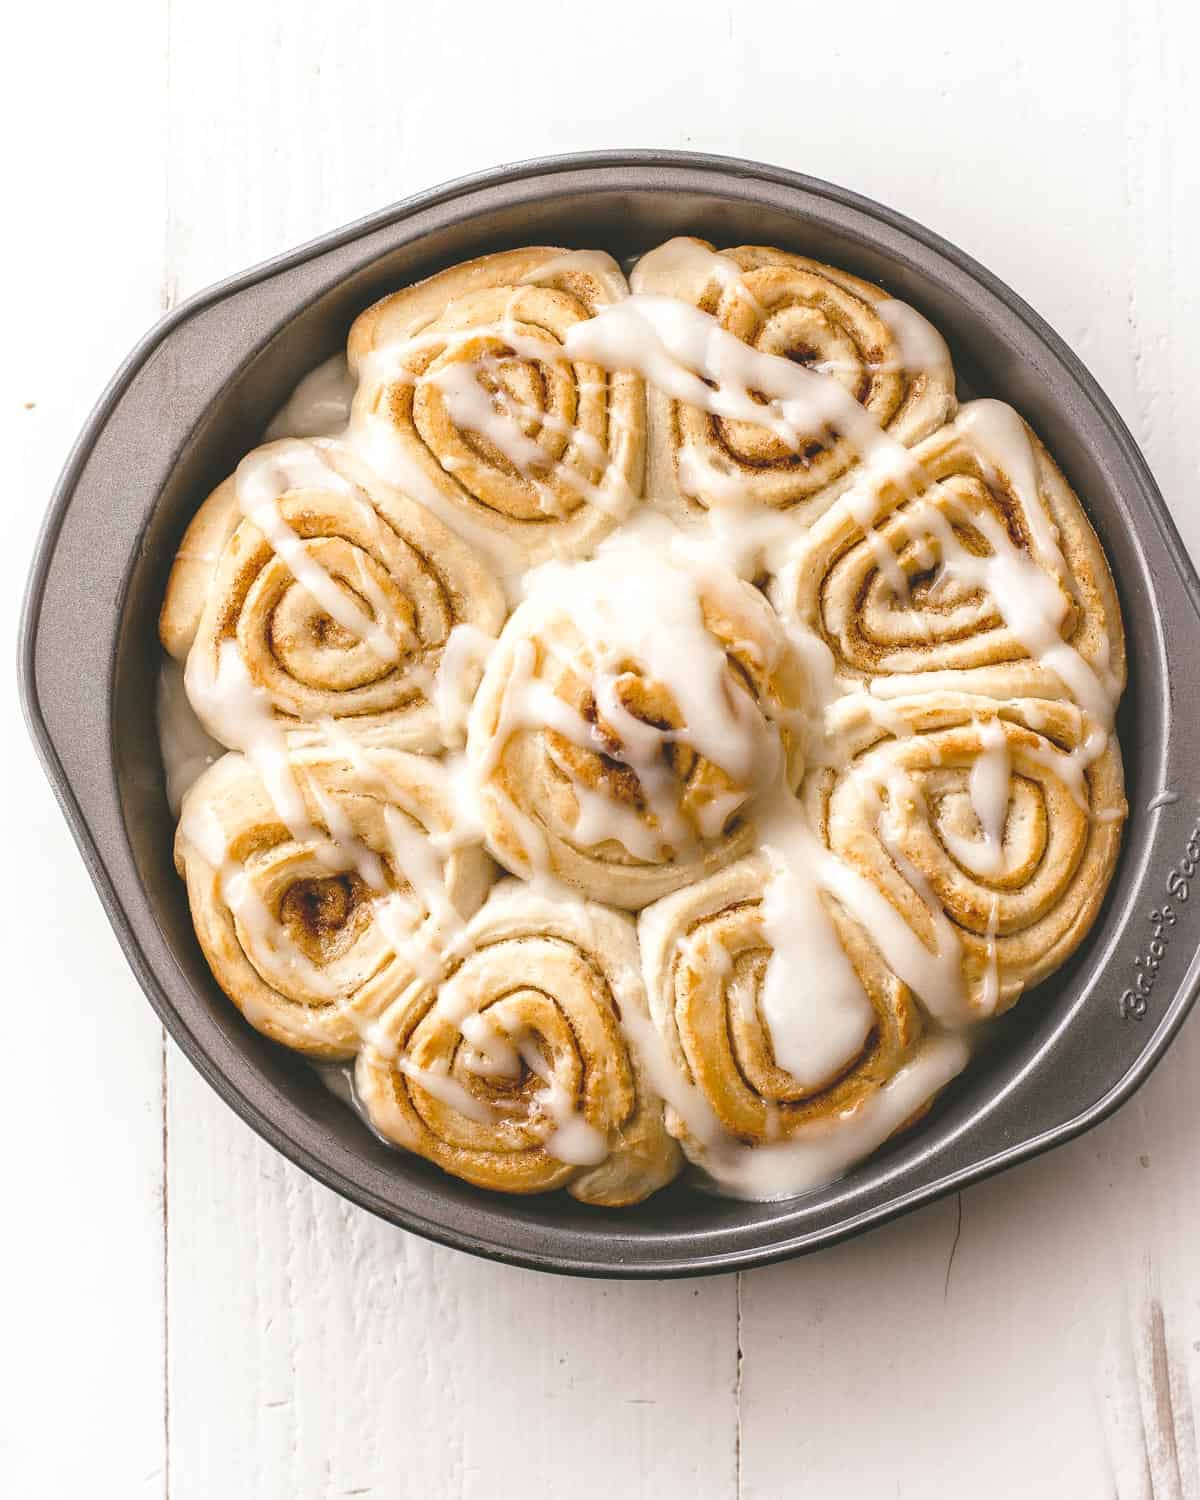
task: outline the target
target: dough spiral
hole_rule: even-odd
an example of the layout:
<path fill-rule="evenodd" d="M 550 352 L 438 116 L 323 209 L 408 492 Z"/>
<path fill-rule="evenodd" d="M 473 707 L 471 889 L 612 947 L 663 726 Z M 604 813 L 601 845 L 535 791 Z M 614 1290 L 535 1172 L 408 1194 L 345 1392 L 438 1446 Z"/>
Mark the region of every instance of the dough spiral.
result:
<path fill-rule="evenodd" d="M 614 261 L 598 253 L 534 248 L 501 252 L 450 269 L 382 300 L 360 316 L 350 332 L 349 360 L 360 381 L 351 422 L 357 440 L 379 470 L 482 547 L 508 575 L 549 556 L 581 556 L 632 509 L 641 493 L 645 438 L 644 394 L 637 376 L 567 359 L 562 344 L 570 328 L 627 295 L 625 279 Z"/>
<path fill-rule="evenodd" d="M 189 697 L 209 732 L 224 744 L 239 746 L 238 733 L 215 689 L 222 654 L 230 647 L 281 727 L 300 741 L 313 741 L 319 719 L 333 719 L 373 742 L 422 752 L 438 749 L 445 739 L 431 693 L 443 649 L 457 625 L 493 636 L 504 619 L 504 602 L 496 582 L 473 550 L 416 503 L 383 484 L 343 442 L 282 440 L 255 450 L 201 507 L 184 540 L 173 568 L 160 618 L 160 635 L 170 654 L 186 659 Z"/>
<path fill-rule="evenodd" d="M 1116 594 L 1102 549 L 1078 500 L 1045 449 L 1012 409 L 996 401 L 976 401 L 912 451 L 913 468 L 844 498 L 814 523 L 779 583 L 778 603 L 829 645 L 835 671 L 888 694 L 956 688 L 997 697 L 1077 696 L 1098 717 L 1107 720 L 1125 682 L 1124 643 Z"/>
<path fill-rule="evenodd" d="M 895 972 L 909 977 L 925 1008 L 945 1025 L 966 1025 L 999 1013 L 1069 958 L 1094 922 L 1115 866 L 1126 808 L 1119 746 L 1071 702 L 1029 699 L 1000 703 L 966 694 L 929 694 L 889 703 L 882 721 L 862 705 L 846 699 L 848 757 L 839 768 L 813 774 L 805 789 L 808 812 L 841 867 L 860 877 L 902 917 L 909 939 L 888 947 L 888 911 L 872 902 L 857 913 Z"/>
<path fill-rule="evenodd" d="M 626 917 L 602 907 L 549 901 L 517 881 L 501 883 L 465 931 L 460 950 L 435 981 L 417 983 L 385 1013 L 356 1062 L 356 1092 L 374 1126 L 386 1138 L 478 1186 L 513 1193 L 535 1193 L 562 1187 L 584 1202 L 614 1206 L 637 1203 L 672 1179 L 679 1169 L 679 1153 L 663 1125 L 661 1104 L 650 1090 L 620 1031 L 622 1013 L 643 1004 L 634 924 Z"/>
<path fill-rule="evenodd" d="M 754 799 L 789 766 L 792 780 L 799 776 L 801 747 L 791 727 L 805 694 L 802 670 L 769 606 L 751 586 L 716 572 L 698 579 L 673 564 L 651 565 L 621 551 L 550 580 L 511 616 L 486 669 L 472 712 L 467 738 L 489 849 L 509 870 L 522 875 L 549 874 L 590 898 L 634 910 L 744 854 L 752 845 Z"/>
<path fill-rule="evenodd" d="M 451 787 L 444 769 L 431 759 L 393 750 L 353 748 L 352 759 L 321 750 L 295 750 L 265 775 L 241 754 L 227 754 L 201 776 L 185 798 L 175 846 L 176 866 L 187 883 L 192 919 L 205 956 L 220 985 L 256 1029 L 288 1046 L 320 1059 L 345 1059 L 357 1053 L 365 1026 L 420 972 L 436 965 L 438 951 L 481 904 L 491 879 L 491 864 L 480 847 L 457 840 Z"/>
<path fill-rule="evenodd" d="M 763 902 L 775 876 L 768 858 L 757 854 L 664 899 L 641 914 L 639 927 L 650 1010 L 662 1043 L 662 1057 L 680 1080 L 667 1121 L 692 1161 L 720 1169 L 721 1153 L 796 1142 L 831 1144 L 844 1117 L 857 1115 L 928 1049 L 922 1014 L 909 989 L 888 971 L 864 933 L 833 903 L 825 904 L 810 892 L 803 915 L 814 938 L 808 975 L 791 977 L 790 1017 L 771 1003 L 772 944 Z M 928 1106 L 932 1090 L 892 1121 L 886 1135 L 910 1122 Z"/>
<path fill-rule="evenodd" d="M 742 246 L 716 252 L 707 242 L 682 237 L 644 255 L 631 275 L 637 293 L 679 299 L 712 315 L 718 325 L 758 352 L 782 357 L 804 369 L 828 374 L 893 439 L 909 447 L 951 418 L 956 407 L 951 359 L 939 335 L 912 309 L 891 299 L 879 288 L 834 267 L 766 246 Z M 650 397 L 652 458 L 646 491 L 685 513 L 727 505 L 731 498 L 811 516 L 828 504 L 859 459 L 849 434 L 816 420 L 784 434 L 746 416 L 721 416 L 653 390 Z"/>

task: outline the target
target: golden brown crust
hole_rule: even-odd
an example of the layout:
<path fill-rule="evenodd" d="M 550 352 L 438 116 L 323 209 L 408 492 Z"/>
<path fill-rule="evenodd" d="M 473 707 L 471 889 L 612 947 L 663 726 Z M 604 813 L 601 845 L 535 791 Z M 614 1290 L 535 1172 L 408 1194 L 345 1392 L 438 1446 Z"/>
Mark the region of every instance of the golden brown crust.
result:
<path fill-rule="evenodd" d="M 1115 868 L 1127 811 L 1119 744 L 1111 735 L 1096 759 L 1077 759 L 1092 728 L 1075 705 L 1058 700 L 1016 700 L 1004 703 L 947 691 L 889 703 L 888 729 L 860 710 L 856 748 L 844 768 L 811 777 L 804 791 L 808 810 L 830 850 L 881 890 L 928 948 L 938 946 L 927 899 L 914 884 L 915 871 L 951 924 L 961 951 L 969 1009 L 979 1020 L 1002 1011 L 1069 959 L 1094 922 Z M 996 869 L 973 864 L 980 854 L 980 830 L 969 787 L 970 774 L 986 744 L 989 730 L 1000 732 L 1007 771 L 1002 860 Z M 887 814 L 888 842 L 881 837 L 881 808 Z"/>
<path fill-rule="evenodd" d="M 379 1133 L 478 1186 L 513 1193 L 536 1193 L 563 1187 L 582 1201 L 616 1207 L 637 1203 L 671 1180 L 679 1170 L 679 1152 L 664 1128 L 661 1103 L 654 1097 L 619 1029 L 622 1008 L 643 1004 L 635 930 L 628 918 L 599 906 L 578 907 L 549 901 L 514 880 L 499 885 L 467 930 L 463 958 L 451 959 L 437 982 L 417 983 L 384 1015 L 370 1045 L 359 1056 L 356 1072 L 357 1093 Z M 520 1048 L 500 1070 L 481 1071 L 462 1032 L 466 1017 L 484 1026 L 493 1047 Z M 582 1135 L 582 1142 L 546 1149 L 556 1130 Z"/>
<path fill-rule="evenodd" d="M 680 828 L 671 833 L 661 808 L 653 804 L 618 730 L 606 721 L 588 684 L 595 667 L 592 648 L 571 617 L 569 600 L 548 610 L 535 599 L 513 613 L 491 657 L 472 710 L 467 753 L 484 770 L 480 798 L 489 850 L 507 868 L 526 877 L 541 868 L 589 898 L 633 911 L 747 853 L 754 845 L 753 805 L 757 788 L 680 742 L 666 742 L 654 770 L 669 779 L 669 813 L 679 814 Z M 775 726 L 802 705 L 805 685 L 801 671 L 769 606 L 750 585 L 731 579 L 726 586 L 713 582 L 701 601 L 706 629 L 725 654 L 726 692 L 749 694 L 762 736 L 781 743 L 795 779 L 800 773 L 799 746 Z M 631 658 L 612 686 L 623 713 L 654 728 L 669 729 L 682 721 L 669 688 L 651 675 L 644 663 Z M 552 724 L 532 725 L 511 716 L 512 701 L 530 681 L 553 694 L 566 716 L 592 726 L 592 733 L 582 745 Z M 586 801 L 598 795 L 613 809 L 598 838 L 581 836 Z"/>
<path fill-rule="evenodd" d="M 411 981 L 423 942 L 436 940 L 438 931 L 415 919 L 412 889 L 387 819 L 400 819 L 411 839 L 442 835 L 454 826 L 452 794 L 446 771 L 430 758 L 372 748 L 360 768 L 327 751 L 296 750 L 290 761 L 311 827 L 301 839 L 286 827 L 261 777 L 241 754 L 224 755 L 187 793 L 175 845 L 176 866 L 187 883 L 191 915 L 204 955 L 222 988 L 256 1029 L 275 1040 L 319 1059 L 346 1059 L 358 1052 L 363 1028 Z M 483 902 L 494 868 L 477 844 L 449 852 L 441 869 L 447 901 L 464 920 Z M 321 857 L 330 851 L 330 804 L 341 814 L 334 849 L 345 849 L 347 831 L 377 863 L 379 885 L 373 888 L 359 869 Z M 410 953 L 397 952 L 397 933 L 411 930 Z"/>
<path fill-rule="evenodd" d="M 489 635 L 500 629 L 505 607 L 497 582 L 471 547 L 414 502 L 377 479 L 344 443 L 325 439 L 298 444 L 290 440 L 264 446 L 250 457 L 265 464 L 299 449 L 318 460 L 299 486 L 282 479 L 273 501 L 274 514 L 299 541 L 311 563 L 330 579 L 340 595 L 377 624 L 386 622 L 393 650 L 390 661 L 332 620 L 255 523 L 243 516 L 232 477 L 207 499 L 186 536 L 171 575 L 160 618 L 160 637 L 173 656 L 189 655 L 189 670 L 214 678 L 226 643 L 235 648 L 252 684 L 263 691 L 282 729 L 311 743 L 314 722 L 328 717 L 379 742 L 410 750 L 436 750 L 444 734 L 429 695 L 449 633 L 458 625 L 469 625 Z M 219 724 L 207 722 L 210 733 L 229 744 Z"/>
<path fill-rule="evenodd" d="M 780 1143 L 858 1107 L 914 1058 L 925 1028 L 911 992 L 889 972 L 860 928 L 831 900 L 827 910 L 876 1018 L 856 1055 L 845 1058 L 829 1078 L 803 1086 L 776 1061 L 770 1032 L 762 1016 L 761 994 L 772 949 L 763 924 L 762 900 L 772 874 L 768 860 L 756 853 L 666 898 L 642 913 L 639 929 L 651 1016 L 683 1078 L 696 1087 L 726 1132 L 743 1145 Z M 680 1117 L 669 1111 L 668 1123 L 690 1157 L 702 1163 L 705 1150 Z"/>
<path fill-rule="evenodd" d="M 680 297 L 714 316 L 722 326 L 758 351 L 787 358 L 806 367 L 826 366 L 895 440 L 909 447 L 951 418 L 956 408 L 953 373 L 946 369 L 906 371 L 896 335 L 877 311 L 889 298 L 882 289 L 820 262 L 769 247 L 743 246 L 720 251 L 716 266 L 702 254 L 660 264 L 652 251 L 633 272 L 635 290 Z M 721 487 L 734 479 L 756 503 L 812 517 L 832 503 L 855 466 L 854 454 L 846 437 L 815 430 L 795 450 L 762 426 L 712 416 L 652 391 L 650 395 L 651 458 L 646 491 L 678 514 L 689 515 L 720 502 Z M 683 453 L 691 454 L 696 473 L 680 471 Z M 718 275 L 721 260 L 737 268 L 739 276 Z M 702 252 L 715 250 L 705 241 L 690 242 Z"/>
<path fill-rule="evenodd" d="M 869 530 L 849 508 L 838 506 L 814 522 L 799 552 L 799 561 L 775 594 L 782 613 L 798 619 L 829 645 L 837 672 L 894 691 L 936 691 L 948 686 L 996 697 L 1057 696 L 1068 691 L 1057 675 L 1032 657 L 989 593 L 944 567 L 944 548 L 936 525 L 947 528 L 957 545 L 983 558 L 994 550 L 980 524 L 994 522 L 1019 556 L 1040 572 L 1057 596 L 1063 617 L 1057 633 L 1106 684 L 1114 699 L 1125 685 L 1125 641 L 1119 605 L 1105 554 L 1078 499 L 1036 434 L 1025 428 L 1038 490 L 1037 501 L 1054 530 L 1059 560 L 1040 559 L 1035 546 L 1035 521 L 1013 476 L 994 467 L 971 436 L 968 406 L 960 419 L 941 428 L 912 451 L 924 479 L 916 491 L 904 481 L 885 482 L 877 491 L 878 509 Z M 878 563 L 881 553 L 892 553 L 908 587 L 899 595 Z"/>
<path fill-rule="evenodd" d="M 563 358 L 562 344 L 571 327 L 628 294 L 617 263 L 599 253 L 540 247 L 502 252 L 457 266 L 382 300 L 357 318 L 349 338 L 349 361 L 361 379 L 351 422 L 372 435 L 378 462 L 423 503 L 437 505 L 514 566 L 586 552 L 635 505 L 641 493 L 645 448 L 645 408 L 642 381 L 630 371 L 613 372 Z M 443 383 L 470 369 L 469 394 L 480 384 L 497 420 L 508 423 L 518 448 L 535 456 L 518 462 L 490 436 L 459 425 Z"/>

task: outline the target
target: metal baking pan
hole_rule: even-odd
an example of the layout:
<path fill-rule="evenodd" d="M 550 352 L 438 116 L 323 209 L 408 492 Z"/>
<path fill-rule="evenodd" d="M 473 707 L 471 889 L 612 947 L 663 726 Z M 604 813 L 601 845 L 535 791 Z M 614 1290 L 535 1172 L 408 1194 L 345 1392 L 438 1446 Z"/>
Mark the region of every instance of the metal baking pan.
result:
<path fill-rule="evenodd" d="M 130 355 L 93 412 L 58 482 L 33 563 L 20 637 L 23 708 L 55 792 L 136 976 L 176 1042 L 230 1106 L 280 1151 L 337 1192 L 407 1229 L 458 1248 L 530 1267 L 601 1276 L 653 1277 L 729 1271 L 823 1247 L 1067 1140 L 1104 1118 L 1143 1082 L 1178 1028 L 1200 983 L 1200 583 L 1143 459 L 1118 414 L 1076 357 L 1021 299 L 970 258 L 921 226 L 848 191 L 774 167 L 689 153 L 611 152 L 552 158 L 486 172 L 424 193 L 202 293 L 166 317 Z M 300 1059 L 253 1033 L 214 983 L 197 945 L 171 857 L 172 833 L 154 722 L 155 618 L 173 551 L 197 503 L 254 441 L 298 378 L 341 343 L 355 313 L 383 293 L 463 258 L 525 242 L 605 248 L 621 258 L 683 231 L 724 244 L 768 242 L 860 273 L 920 308 L 948 337 L 964 387 L 1011 401 L 1043 436 L 1081 497 L 1112 562 L 1129 637 L 1131 677 L 1119 719 L 1132 810 L 1119 867 L 1101 917 L 1075 959 L 998 1024 L 995 1044 L 955 1083 L 928 1120 L 837 1183 L 797 1201 L 769 1204 L 735 1203 L 677 1184 L 631 1212 L 585 1208 L 563 1193 L 524 1199 L 485 1194 L 379 1142 Z"/>

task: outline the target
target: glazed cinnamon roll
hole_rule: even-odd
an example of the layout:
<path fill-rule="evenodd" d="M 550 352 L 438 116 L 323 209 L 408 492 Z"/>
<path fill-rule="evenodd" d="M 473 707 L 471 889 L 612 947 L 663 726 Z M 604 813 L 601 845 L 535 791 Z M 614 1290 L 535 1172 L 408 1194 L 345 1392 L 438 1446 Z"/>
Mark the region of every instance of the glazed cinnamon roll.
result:
<path fill-rule="evenodd" d="M 667 1122 L 688 1156 L 734 1194 L 759 1198 L 791 1195 L 828 1180 L 921 1116 L 966 1058 L 963 1044 L 931 1032 L 910 990 L 888 970 L 863 930 L 814 883 L 815 868 L 782 869 L 766 854 L 756 854 L 645 909 L 638 922 L 652 1026 L 629 1025 L 668 1103 Z"/>
<path fill-rule="evenodd" d="M 949 354 L 939 334 L 915 310 L 876 287 L 834 267 L 769 247 L 743 246 L 717 252 L 707 242 L 680 237 L 644 255 L 631 276 L 635 293 L 675 299 L 711 315 L 719 327 L 759 354 L 781 356 L 807 372 L 827 376 L 890 439 L 909 447 L 952 417 L 956 406 L 954 376 Z M 651 460 L 646 492 L 684 515 L 719 508 L 732 500 L 813 515 L 826 505 L 863 456 L 847 421 L 816 380 L 798 394 L 808 409 L 797 418 L 779 409 L 786 397 L 773 390 L 756 393 L 752 371 L 743 381 L 763 413 L 712 410 L 655 388 L 650 394 Z"/>
<path fill-rule="evenodd" d="M 494 869 L 479 845 L 461 842 L 447 772 L 429 758 L 347 742 L 345 758 L 331 750 L 302 750 L 254 764 L 241 754 L 227 754 L 206 772 L 185 796 L 175 847 L 176 864 L 187 885 L 192 918 L 203 952 L 219 984 L 257 1030 L 292 1048 L 321 1059 L 350 1058 L 358 1049 L 365 1026 L 419 974 L 437 966 L 438 953 L 482 902 Z"/>
<path fill-rule="evenodd" d="M 383 1136 L 477 1186 L 512 1193 L 537 1193 L 561 1187 L 584 1202 L 614 1206 L 637 1203 L 674 1178 L 680 1166 L 678 1150 L 663 1126 L 662 1109 L 621 1034 L 624 1011 L 644 1005 L 635 932 L 630 919 L 601 906 L 553 902 L 514 880 L 499 885 L 469 926 L 440 977 L 417 983 L 385 1013 L 356 1062 L 356 1092 L 373 1125 Z"/>
<path fill-rule="evenodd" d="M 849 492 L 814 524 L 779 581 L 778 603 L 829 646 L 835 672 L 886 694 L 962 689 L 997 697 L 1070 696 L 1107 724 L 1125 679 L 1124 639 L 1118 602 L 1104 553 L 1074 493 L 1045 449 L 1012 409 L 996 401 L 976 401 L 912 451 L 913 468 Z"/>
<path fill-rule="evenodd" d="M 907 980 L 928 1012 L 944 1025 L 961 1026 L 998 1014 L 1069 958 L 1095 921 L 1114 870 L 1127 810 L 1118 742 L 1075 705 L 1061 700 L 994 701 L 965 694 L 929 694 L 880 705 L 869 699 L 844 699 L 839 714 L 849 753 L 841 767 L 811 775 L 804 790 L 809 816 L 836 862 L 828 884 L 869 933 L 892 972 Z"/>
<path fill-rule="evenodd" d="M 700 572 L 624 549 L 591 563 L 549 572 L 509 620 L 487 666 L 471 715 L 467 743 L 489 849 L 514 874 L 550 875 L 586 896 L 634 910 L 746 853 L 754 841 L 753 810 L 759 794 L 786 774 L 794 783 L 802 769 L 802 743 L 794 730 L 806 688 L 800 666 L 770 606 L 750 585 L 716 569 Z"/>
<path fill-rule="evenodd" d="M 417 750 L 438 749 L 446 739 L 431 694 L 444 648 L 456 626 L 493 636 L 504 620 L 504 600 L 492 575 L 472 549 L 421 507 L 385 485 L 340 440 L 278 441 L 253 451 L 207 500 L 186 533 L 173 568 L 160 618 L 160 636 L 171 655 L 187 659 L 188 696 L 208 731 L 228 746 L 243 743 L 215 691 L 221 655 L 230 647 L 277 721 L 300 742 L 314 740 L 317 720 L 334 719 L 375 743 Z"/>
<path fill-rule="evenodd" d="M 991 400 L 958 406 L 947 346 L 917 312 L 846 272 L 776 249 L 675 239 L 642 257 L 629 285 L 607 254 L 536 247 L 506 251 L 450 268 L 369 306 L 351 328 L 346 356 L 311 373 L 271 430 L 309 432 L 352 411 L 341 437 L 287 438 L 254 450 L 200 510 L 180 547 L 159 622 L 173 664 L 162 688 L 164 759 L 171 804 L 201 765 L 229 749 L 185 794 L 175 847 L 200 943 L 218 982 L 258 1030 L 319 1060 L 355 1061 L 355 1101 L 380 1136 L 481 1188 L 527 1195 L 562 1188 L 589 1204 L 637 1204 L 692 1162 L 725 1191 L 757 1200 L 797 1195 L 833 1180 L 919 1119 L 964 1066 L 981 1027 L 1067 960 L 1096 921 L 1117 861 L 1126 807 L 1114 719 L 1127 668 L 1120 610 L 1104 553 L 1064 475 L 1014 410 Z M 516 877 L 489 891 L 496 860 Z"/>
<path fill-rule="evenodd" d="M 580 556 L 631 510 L 641 492 L 645 437 L 644 391 L 636 375 L 567 358 L 562 344 L 570 328 L 627 295 L 625 279 L 612 258 L 596 252 L 539 247 L 502 252 L 459 265 L 382 300 L 360 316 L 349 334 L 349 360 L 360 381 L 352 415 L 351 434 L 380 471 L 482 548 L 508 575 L 549 556 Z"/>

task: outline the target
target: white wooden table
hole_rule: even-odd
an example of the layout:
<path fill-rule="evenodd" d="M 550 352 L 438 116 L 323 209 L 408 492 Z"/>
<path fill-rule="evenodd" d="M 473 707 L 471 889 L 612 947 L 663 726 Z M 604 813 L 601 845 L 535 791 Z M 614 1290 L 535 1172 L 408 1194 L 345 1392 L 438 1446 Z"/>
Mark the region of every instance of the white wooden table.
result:
<path fill-rule="evenodd" d="M 165 1041 L 126 967 L 30 750 L 6 675 L 0 912 L 15 965 L 5 982 L 3 1305 L 0 1492 L 14 1500 L 375 1496 L 819 1500 L 884 1496 L 1200 1500 L 1196 1439 L 1200 1401 L 1200 1016 L 1194 1017 L 1152 1080 L 1119 1116 L 1075 1144 L 836 1251 L 738 1278 L 651 1285 L 581 1283 L 492 1266 L 419 1242 L 346 1205 L 260 1144 Z M 983 5 L 676 0 L 595 11 L 487 3 L 328 5 L 309 0 L 137 0 L 92 7 L 51 2 L 21 9 L 6 95 L 10 223 L 3 451 L 21 451 L 24 469 L 6 484 L 3 615 L 11 628 L 46 493 L 90 404 L 126 348 L 162 311 L 209 282 L 430 183 L 503 160 L 584 147 L 662 145 L 744 154 L 839 180 L 923 220 L 974 253 L 1033 301 L 1091 366 L 1139 437 L 1192 549 L 1200 556 L 1200 112 L 1195 81 L 1200 25 L 1191 0 L 1011 0 Z"/>

